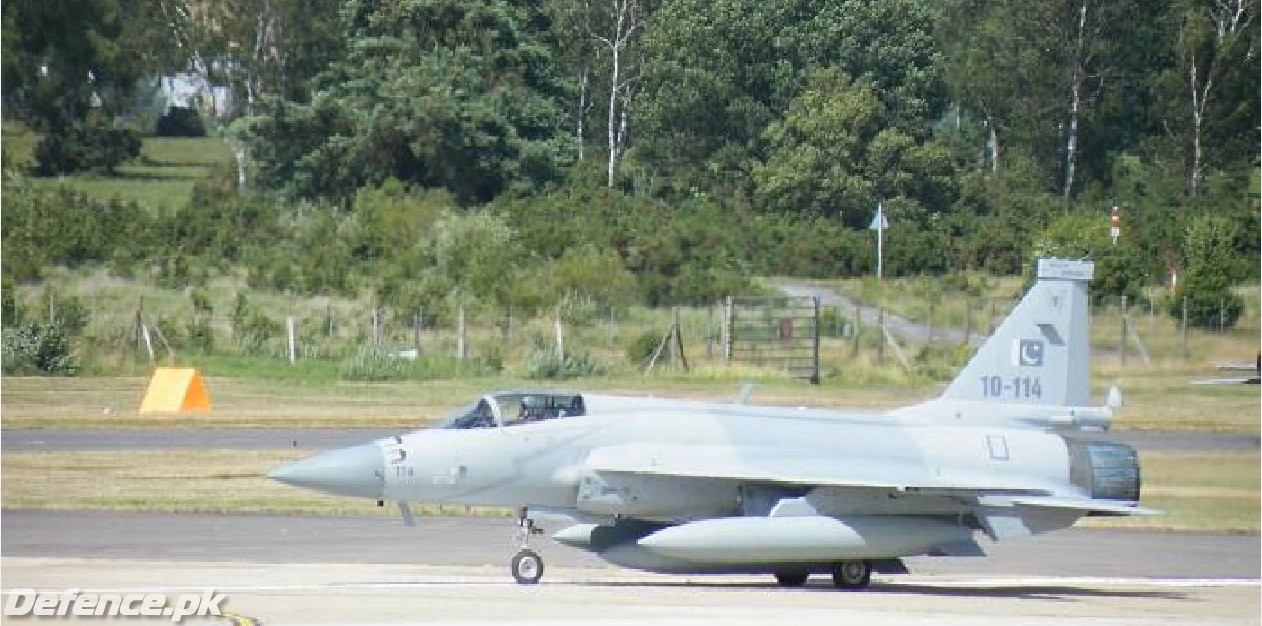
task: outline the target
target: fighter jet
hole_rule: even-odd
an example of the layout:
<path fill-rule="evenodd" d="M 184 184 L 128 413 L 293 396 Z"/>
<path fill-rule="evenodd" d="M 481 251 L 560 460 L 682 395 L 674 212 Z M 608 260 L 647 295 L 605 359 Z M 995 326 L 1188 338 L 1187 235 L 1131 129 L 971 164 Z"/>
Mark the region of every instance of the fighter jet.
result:
<path fill-rule="evenodd" d="M 415 523 L 408 502 L 509 507 L 519 512 L 516 531 L 520 548 L 509 564 L 517 583 L 539 582 L 545 564 L 528 542 L 547 528 L 557 542 L 586 550 L 620 566 L 667 573 L 771 573 L 782 586 L 802 586 L 813 573 L 830 574 L 838 589 L 863 589 L 874 573 L 906 573 L 903 556 L 983 556 L 981 539 L 1005 540 L 1066 528 L 1082 516 L 1153 514 L 1139 505 L 1140 470 L 1135 450 L 1092 431 L 1106 430 L 1121 397 L 1115 388 L 1104 406 L 1089 406 L 1088 285 L 1094 266 L 1087 260 L 1040 259 L 1035 284 L 940 397 L 888 412 L 857 412 L 525 390 L 491 393 L 473 402 L 436 427 L 323 453 L 274 470 L 271 479 L 332 494 L 399 502 L 405 523 Z"/>

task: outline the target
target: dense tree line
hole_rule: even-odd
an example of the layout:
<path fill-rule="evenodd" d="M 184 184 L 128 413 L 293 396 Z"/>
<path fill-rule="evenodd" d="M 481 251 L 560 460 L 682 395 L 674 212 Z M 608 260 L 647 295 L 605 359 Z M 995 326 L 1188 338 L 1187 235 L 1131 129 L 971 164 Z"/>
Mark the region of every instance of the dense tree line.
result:
<path fill-rule="evenodd" d="M 526 310 L 543 306 L 538 295 L 599 291 L 595 275 L 609 276 L 607 299 L 638 297 L 654 303 L 700 300 L 745 286 L 751 273 L 842 275 L 868 271 L 873 263 L 869 220 L 880 202 L 890 217 L 887 271 L 897 274 L 976 268 L 1019 274 L 1036 248 L 1096 254 L 1110 270 L 1106 290 L 1121 294 L 1162 279 L 1169 265 L 1200 269 L 1207 249 L 1223 252 L 1214 270 L 1231 281 L 1258 277 L 1259 32 L 1257 0 L 1051 0 L 1031 3 L 1014 0 L 830 0 L 358 0 L 310 5 L 292 0 L 113 0 L 83 4 L 17 0 L 4 4 L 5 115 L 27 120 L 50 137 L 72 137 L 86 127 L 117 131 L 138 77 L 186 69 L 233 88 L 234 123 L 222 135 L 235 146 L 240 171 L 231 184 L 212 184 L 194 200 L 188 221 L 155 226 L 153 243 L 246 265 L 258 284 L 312 291 L 371 289 L 400 304 L 468 299 Z M 1113 205 L 1125 216 L 1123 250 L 1095 246 Z M 200 230 L 250 223 L 261 242 Z M 277 260 L 282 248 L 301 261 Z"/>

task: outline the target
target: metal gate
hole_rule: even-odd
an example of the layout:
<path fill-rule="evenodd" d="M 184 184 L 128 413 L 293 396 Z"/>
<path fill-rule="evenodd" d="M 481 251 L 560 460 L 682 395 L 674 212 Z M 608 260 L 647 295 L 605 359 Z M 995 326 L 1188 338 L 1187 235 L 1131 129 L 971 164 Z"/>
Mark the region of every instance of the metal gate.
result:
<path fill-rule="evenodd" d="M 724 308 L 722 335 L 725 363 L 744 363 L 762 366 L 778 367 L 790 375 L 809 379 L 814 385 L 820 382 L 819 345 L 820 304 L 817 296 L 777 296 L 771 297 L 739 296 L 727 298 Z"/>

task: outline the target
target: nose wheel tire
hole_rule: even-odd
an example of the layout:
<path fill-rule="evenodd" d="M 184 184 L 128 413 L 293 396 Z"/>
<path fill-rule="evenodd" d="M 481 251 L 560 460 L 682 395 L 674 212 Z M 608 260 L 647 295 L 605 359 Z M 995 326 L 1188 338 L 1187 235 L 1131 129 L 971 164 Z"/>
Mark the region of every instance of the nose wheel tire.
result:
<path fill-rule="evenodd" d="M 809 577 L 809 571 L 805 569 L 782 569 L 780 570 L 775 570 L 773 574 L 778 584 L 783 587 L 803 587 Z"/>
<path fill-rule="evenodd" d="M 513 557 L 510 564 L 511 572 L 517 583 L 525 585 L 538 583 L 542 576 L 544 569 L 543 561 L 539 555 L 530 549 L 523 549 Z"/>
<path fill-rule="evenodd" d="M 866 561 L 853 560 L 839 562 L 834 565 L 832 574 L 834 584 L 838 589 L 857 590 L 868 587 L 871 577 L 871 564 Z"/>

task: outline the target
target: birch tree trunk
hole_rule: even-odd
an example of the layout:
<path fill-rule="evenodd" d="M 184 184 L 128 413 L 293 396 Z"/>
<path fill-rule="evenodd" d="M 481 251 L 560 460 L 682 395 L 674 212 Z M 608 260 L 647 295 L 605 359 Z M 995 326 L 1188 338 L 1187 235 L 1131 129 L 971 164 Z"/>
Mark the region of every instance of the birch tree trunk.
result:
<path fill-rule="evenodd" d="M 589 76 L 590 70 L 588 66 L 584 65 L 580 75 L 580 89 L 579 100 L 576 115 L 576 124 L 575 135 L 578 141 L 578 159 L 581 163 L 584 158 L 585 141 L 584 130 L 584 122 L 588 107 L 587 103 Z"/>
<path fill-rule="evenodd" d="M 608 113 L 607 118 L 607 142 L 608 152 L 607 175 L 607 187 L 613 187 L 615 178 L 618 156 L 615 125 L 618 113 L 618 95 L 620 88 L 620 71 L 621 45 L 615 43 L 611 48 L 611 75 Z M 618 28 L 621 29 L 621 14 Z"/>
<path fill-rule="evenodd" d="M 607 120 L 607 186 L 612 187 L 615 182 L 618 164 L 625 147 L 626 132 L 626 111 L 630 98 L 630 85 L 632 78 L 626 66 L 628 49 L 635 36 L 644 26 L 645 19 L 639 0 L 609 0 L 608 12 L 603 16 L 609 20 L 604 25 L 607 34 L 597 34 L 593 25 L 593 15 L 588 12 L 588 25 L 592 39 L 603 45 L 610 52 L 610 75 Z"/>
<path fill-rule="evenodd" d="M 1210 113 L 1208 106 L 1214 93 L 1216 78 L 1233 59 L 1225 58 L 1252 22 L 1257 0 L 1211 0 L 1206 7 L 1193 5 L 1185 15 L 1180 34 L 1180 46 L 1186 59 L 1192 125 L 1191 134 L 1192 154 L 1188 185 L 1189 195 L 1198 196 L 1203 192 L 1207 157 L 1204 135 Z M 1254 44 L 1245 51 L 1246 58 L 1251 58 L 1259 52 Z"/>
<path fill-rule="evenodd" d="M 1076 153 L 1078 141 L 1078 132 L 1083 83 L 1085 79 L 1087 56 L 1085 45 L 1087 24 L 1088 2 L 1084 0 L 1080 7 L 1077 25 L 1077 37 L 1071 81 L 1068 131 L 1066 140 L 1065 175 L 1063 190 L 1063 198 L 1067 206 L 1072 197 L 1076 166 Z"/>

